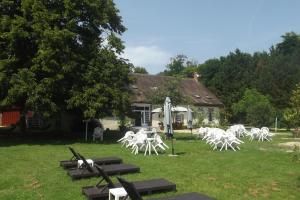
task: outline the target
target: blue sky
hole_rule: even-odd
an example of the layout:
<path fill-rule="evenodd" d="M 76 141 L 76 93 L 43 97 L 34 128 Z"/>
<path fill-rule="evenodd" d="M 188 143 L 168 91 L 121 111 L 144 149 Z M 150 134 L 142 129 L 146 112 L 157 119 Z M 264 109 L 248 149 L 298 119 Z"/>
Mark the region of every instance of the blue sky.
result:
<path fill-rule="evenodd" d="M 171 57 L 181 54 L 187 55 L 191 59 L 195 60 L 203 64 L 207 59 L 216 58 L 226 55 L 230 52 L 238 48 L 245 52 L 266 51 L 273 45 L 281 41 L 281 35 L 287 32 L 293 31 L 300 34 L 300 0 L 115 0 L 117 7 L 120 11 L 124 24 L 128 30 L 122 35 L 122 39 L 125 43 L 126 48 L 123 56 L 128 59 L 135 65 L 145 67 L 149 73 L 154 74 L 164 70 Z"/>

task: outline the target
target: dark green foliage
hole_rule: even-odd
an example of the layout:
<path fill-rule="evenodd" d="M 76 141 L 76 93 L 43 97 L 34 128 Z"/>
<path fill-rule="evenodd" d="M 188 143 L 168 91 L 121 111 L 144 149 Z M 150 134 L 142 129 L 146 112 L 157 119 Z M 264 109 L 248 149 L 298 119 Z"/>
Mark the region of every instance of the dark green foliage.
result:
<path fill-rule="evenodd" d="M 143 67 L 134 67 L 133 70 L 134 73 L 147 74 L 148 74 L 148 71 Z"/>
<path fill-rule="evenodd" d="M 254 67 L 251 55 L 249 54 L 240 52 L 240 50 L 236 50 L 234 53 L 230 53 L 227 57 L 222 57 L 218 60 L 214 59 L 208 61 L 202 66 L 201 75 L 203 82 L 213 90 L 222 100 L 226 107 L 230 107 L 233 102 L 237 102 L 242 96 L 245 89 L 251 87 L 251 83 L 254 77 L 253 70 L 254 72 Z"/>
<path fill-rule="evenodd" d="M 256 90 L 254 89 L 246 89 L 244 95 L 240 101 L 232 105 L 233 114 L 239 118 L 240 122 L 245 122 L 257 127 L 267 126 L 271 125 L 275 118 L 274 113 L 276 112 L 275 111 L 268 99 L 263 95 Z"/>
<path fill-rule="evenodd" d="M 124 47 L 118 35 L 126 31 L 114 3 L 110 0 L 97 0 L 93 1 L 83 0 L 75 0 L 39 1 L 31 0 L 15 1 L 3 0 L 0 4 L 1 21 L 0 28 L 0 81 L 1 85 L 0 96 L 0 104 L 2 108 L 14 105 L 19 106 L 23 111 L 32 110 L 47 116 L 63 111 L 78 111 L 87 118 L 94 117 L 100 117 L 113 112 L 124 114 L 129 101 L 127 86 L 130 82 L 130 66 L 118 56 L 122 51 Z"/>
<path fill-rule="evenodd" d="M 171 79 L 163 85 L 153 90 L 147 94 L 148 98 L 152 104 L 157 105 L 163 105 L 166 97 L 169 97 L 171 100 L 172 105 L 175 106 L 179 104 L 186 103 L 185 101 L 187 100 L 187 99 L 183 97 L 179 90 L 179 87 L 180 79 L 174 78 L 175 79 Z"/>
<path fill-rule="evenodd" d="M 257 84 L 258 89 L 265 94 L 269 95 L 271 101 L 277 108 L 282 109 L 289 106 L 289 101 L 291 94 L 292 90 L 295 89 L 296 84 L 300 81 L 300 37 L 294 33 L 288 33 L 283 36 L 284 41 L 276 45 L 276 47 L 271 48 L 271 52 L 265 65 L 261 68 L 260 73 L 258 77 Z"/>
<path fill-rule="evenodd" d="M 183 55 L 177 55 L 176 57 L 172 58 L 171 59 L 170 63 L 165 67 L 167 68 L 162 74 L 164 75 L 182 77 L 193 77 L 193 75 L 196 71 L 197 73 L 197 68 L 198 64 L 195 61 L 189 60 L 187 56 Z"/>
<path fill-rule="evenodd" d="M 277 109 L 278 117 L 282 118 L 283 109 L 289 107 L 289 100 L 292 94 L 292 91 L 300 80 L 300 36 L 292 32 L 282 36 L 283 40 L 282 42 L 270 48 L 270 52 L 257 52 L 252 55 L 237 50 L 227 56 L 209 60 L 203 64 L 199 65 L 198 69 L 201 75 L 201 79 L 211 90 L 215 92 L 225 105 L 226 108 L 229 115 L 233 114 L 229 121 L 234 122 L 243 121 L 242 116 L 234 115 L 231 109 L 231 106 L 239 101 L 247 88 L 254 88 L 266 96 L 274 107 Z"/>
<path fill-rule="evenodd" d="M 289 126 L 289 128 L 292 127 L 300 127 L 300 84 L 299 82 L 296 86 L 296 89 L 292 91 L 292 94 L 290 100 L 290 107 L 285 109 L 284 112 L 284 118 Z"/>

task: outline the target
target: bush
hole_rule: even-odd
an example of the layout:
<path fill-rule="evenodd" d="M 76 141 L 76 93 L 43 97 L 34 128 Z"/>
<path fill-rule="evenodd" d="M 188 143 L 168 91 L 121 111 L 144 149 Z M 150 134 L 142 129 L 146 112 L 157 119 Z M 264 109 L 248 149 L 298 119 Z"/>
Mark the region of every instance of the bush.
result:
<path fill-rule="evenodd" d="M 260 127 L 263 126 L 267 126 L 271 125 L 274 120 L 275 114 L 275 110 L 266 96 L 265 96 L 254 89 L 247 89 L 244 94 L 243 98 L 237 103 L 233 104 L 232 108 L 233 112 L 235 118 L 238 118 L 242 120 L 238 122 L 247 123 L 251 125 Z"/>

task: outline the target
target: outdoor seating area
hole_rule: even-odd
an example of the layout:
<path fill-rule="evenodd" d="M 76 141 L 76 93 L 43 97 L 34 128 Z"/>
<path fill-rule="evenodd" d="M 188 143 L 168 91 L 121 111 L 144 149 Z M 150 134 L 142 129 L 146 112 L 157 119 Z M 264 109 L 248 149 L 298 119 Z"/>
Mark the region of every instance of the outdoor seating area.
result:
<path fill-rule="evenodd" d="M 269 131 L 269 128 L 265 127 L 260 128 L 262 129 L 256 128 L 251 128 L 251 131 L 249 132 L 247 132 L 247 134 L 252 142 L 253 139 L 255 139 L 259 141 L 269 141 L 273 139 L 271 138 L 275 135 Z"/>
<path fill-rule="evenodd" d="M 19 141 L 11 140 L 10 145 L 0 147 L 10 156 L 2 158 L 3 162 L 8 163 L 15 162 L 9 168 L 0 166 L 2 172 L 1 180 L 6 183 L 12 183 L 2 186 L 1 199 L 39 199 L 39 193 L 43 195 L 45 199 L 58 199 L 60 194 L 64 194 L 64 198 L 73 200 L 96 199 L 104 195 L 104 199 L 109 199 L 109 189 L 122 187 L 116 177 L 121 174 L 121 178 L 133 183 L 135 187 L 145 199 L 166 198 L 177 197 L 195 192 L 219 199 L 267 199 L 294 199 L 298 199 L 297 182 L 299 175 L 299 165 L 291 160 L 294 153 L 289 153 L 276 145 L 280 143 L 293 140 L 292 134 L 287 132 L 275 134 L 270 142 L 263 142 L 253 139 L 253 141 L 248 140 L 246 136 L 238 139 L 245 139 L 243 144 L 239 145 L 241 151 L 213 151 L 205 140 L 191 140 L 189 132 L 175 132 L 175 151 L 179 155 L 175 157 L 168 156 L 172 149 L 166 149 L 165 153 L 158 156 L 146 156 L 142 153 L 134 156 L 129 149 L 121 148 L 121 144 L 115 141 L 123 136 L 112 134 L 110 138 L 106 137 L 104 144 L 94 143 L 87 143 L 83 140 L 71 142 L 73 148 L 68 149 L 68 145 L 63 141 L 51 140 L 45 145 L 44 140 L 38 140 L 27 142 L 31 145 L 24 144 Z M 112 167 L 125 163 L 138 167 L 140 172 L 121 173 L 117 172 L 113 174 L 109 173 Z M 75 170 L 84 175 L 88 173 L 88 169 L 92 170 L 93 176 L 72 180 L 67 171 Z M 14 184 L 21 188 L 11 193 L 9 185 Z M 90 167 L 84 160 L 92 159 L 95 167 Z M 83 165 L 81 169 L 77 168 L 78 160 L 83 160 Z M 170 147 L 172 141 L 164 139 L 164 143 Z M 23 155 L 26 160 L 16 159 Z M 105 173 L 110 178 L 100 181 L 105 177 Z M 285 139 L 290 135 L 290 140 Z M 173 192 L 175 186 L 177 191 Z M 117 191 L 116 195 L 121 194 Z M 224 173 L 225 168 L 227 173 Z"/>
<path fill-rule="evenodd" d="M 229 148 L 233 150 L 234 151 L 236 151 L 236 149 L 240 150 L 240 147 L 238 145 L 245 143 L 240 139 L 242 138 L 249 137 L 250 142 L 254 139 L 255 139 L 259 141 L 270 141 L 274 135 L 275 134 L 271 133 L 267 127 L 262 127 L 261 129 L 257 128 L 253 128 L 252 127 L 250 131 L 247 131 L 245 127 L 243 125 L 239 124 L 238 125 L 234 125 L 229 127 L 226 131 L 222 129 L 218 128 L 216 128 L 202 127 L 198 129 L 198 132 L 193 133 L 196 137 L 206 141 L 206 143 L 210 145 L 213 149 L 214 150 L 219 148 L 221 152 L 223 149 L 228 150 Z"/>
<path fill-rule="evenodd" d="M 145 128 L 141 128 L 135 133 L 132 131 L 127 131 L 123 137 L 116 142 L 118 142 L 122 144 L 122 148 L 124 146 L 127 148 L 131 148 L 132 150 L 131 152 L 136 155 L 140 152 L 144 152 L 144 155 L 151 155 L 153 150 L 157 156 L 158 152 L 162 152 L 166 151 L 169 147 L 165 144 L 161 138 L 161 137 L 157 132 L 155 128 L 148 130 Z"/>
<path fill-rule="evenodd" d="M 177 1 L 65 0 L 56 1 L 16 0 L 1 0 L 0 5 L 0 161 L 0 200 L 211 200 L 282 200 L 300 200 L 300 28 L 298 20 L 300 16 L 300 1 L 264 1 Z"/>
<path fill-rule="evenodd" d="M 140 195 L 151 194 L 155 192 L 159 192 L 176 191 L 176 184 L 173 183 L 163 178 L 145 180 L 141 181 L 137 181 L 129 183 L 123 179 L 119 178 L 118 179 L 120 183 L 115 185 L 109 176 L 114 175 L 118 175 L 126 173 L 130 173 L 141 172 L 138 166 L 136 171 L 132 170 L 127 170 L 131 167 L 135 166 L 131 165 L 119 163 L 120 164 L 114 164 L 108 163 L 104 165 L 94 164 L 94 161 L 91 159 L 87 159 L 73 149 L 74 148 L 69 147 L 69 149 L 73 155 L 70 161 L 74 161 L 73 159 L 79 158 L 77 167 L 67 169 L 68 173 L 72 178 L 72 180 L 83 178 L 89 178 L 93 176 L 99 177 L 100 181 L 94 186 L 86 186 L 82 187 L 82 192 L 88 200 L 104 199 L 102 200 L 109 199 L 109 200 L 116 199 L 125 198 L 129 196 L 132 199 L 142 199 Z M 204 195 L 197 193 L 198 196 L 195 200 L 201 199 L 205 200 L 214 199 Z M 178 199 L 187 200 L 193 200 L 194 198 L 191 199 L 190 196 L 184 196 Z M 60 161 L 60 166 L 65 169 L 63 164 L 67 161 Z M 138 198 L 132 196 L 132 192 L 133 192 L 140 197 Z"/>

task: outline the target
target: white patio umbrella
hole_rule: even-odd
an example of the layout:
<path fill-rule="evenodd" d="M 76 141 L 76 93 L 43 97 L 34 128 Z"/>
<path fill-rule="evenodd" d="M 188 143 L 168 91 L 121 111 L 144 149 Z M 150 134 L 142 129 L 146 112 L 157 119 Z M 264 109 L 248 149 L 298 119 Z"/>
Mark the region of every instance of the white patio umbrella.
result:
<path fill-rule="evenodd" d="M 171 107 L 172 109 L 171 102 L 171 101 L 169 97 L 166 97 L 164 105 L 164 132 L 167 136 L 169 139 L 171 136 L 172 146 L 172 155 L 174 155 L 174 150 L 173 139 L 173 135 L 172 120 Z"/>
<path fill-rule="evenodd" d="M 164 105 L 164 132 L 167 136 L 168 137 L 172 136 L 173 135 L 172 122 L 171 105 L 171 101 L 169 97 L 166 97 Z"/>
<path fill-rule="evenodd" d="M 174 106 L 176 107 L 172 107 L 171 110 L 173 112 L 186 112 L 189 110 L 187 108 L 180 106 Z M 152 110 L 151 113 L 158 113 L 162 112 L 162 108 L 156 108 Z"/>
<path fill-rule="evenodd" d="M 193 120 L 192 111 L 188 105 L 187 116 L 187 128 L 191 130 L 191 137 L 192 139 L 192 135 L 193 123 L 192 125 Z"/>

